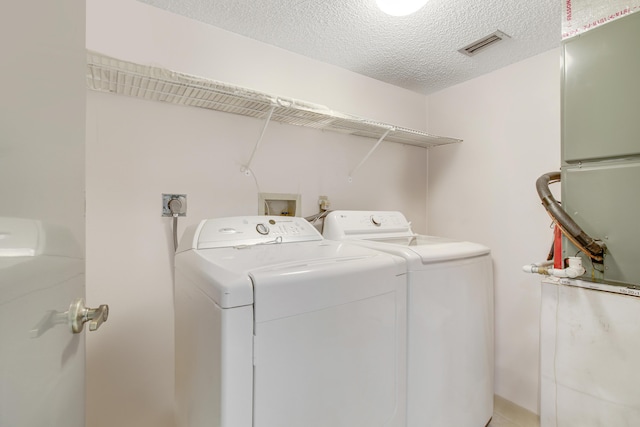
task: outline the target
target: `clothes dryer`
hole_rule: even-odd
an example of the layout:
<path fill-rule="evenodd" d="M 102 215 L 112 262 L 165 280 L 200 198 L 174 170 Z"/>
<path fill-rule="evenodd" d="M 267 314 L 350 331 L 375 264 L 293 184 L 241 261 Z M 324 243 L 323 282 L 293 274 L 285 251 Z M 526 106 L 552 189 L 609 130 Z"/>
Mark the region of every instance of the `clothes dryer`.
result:
<path fill-rule="evenodd" d="M 488 425 L 493 413 L 494 330 L 492 265 L 489 248 L 478 244 L 413 233 L 410 224 L 401 212 L 359 211 L 333 211 L 325 217 L 323 232 L 325 238 L 353 243 L 403 257 L 407 261 L 408 299 L 408 362 L 407 427 L 478 427 Z"/>
<path fill-rule="evenodd" d="M 404 259 L 352 244 L 324 240 L 318 231 L 303 218 L 261 216 L 211 219 L 186 229 L 175 257 L 175 303 L 176 395 L 179 427 L 406 427 L 406 269 Z"/>

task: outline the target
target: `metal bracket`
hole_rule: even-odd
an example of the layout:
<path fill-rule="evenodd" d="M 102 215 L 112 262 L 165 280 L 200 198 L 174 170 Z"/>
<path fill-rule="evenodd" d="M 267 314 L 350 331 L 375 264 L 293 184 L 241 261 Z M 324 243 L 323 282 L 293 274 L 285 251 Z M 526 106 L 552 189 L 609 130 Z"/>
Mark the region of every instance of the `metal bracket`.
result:
<path fill-rule="evenodd" d="M 247 164 L 241 168 L 241 172 L 248 176 L 251 174 L 251 164 L 256 153 L 261 143 L 267 128 L 267 127 L 271 120 L 272 115 L 277 105 L 272 105 L 267 116 L 266 120 L 261 133 Z"/>
<path fill-rule="evenodd" d="M 391 128 L 390 128 L 386 130 L 386 131 L 380 138 L 376 143 L 370 150 L 356 167 L 350 172 L 348 178 L 348 182 L 351 183 L 352 181 L 352 177 L 357 171 L 368 159 L 372 154 L 384 140 L 391 131 L 395 129 Z"/>

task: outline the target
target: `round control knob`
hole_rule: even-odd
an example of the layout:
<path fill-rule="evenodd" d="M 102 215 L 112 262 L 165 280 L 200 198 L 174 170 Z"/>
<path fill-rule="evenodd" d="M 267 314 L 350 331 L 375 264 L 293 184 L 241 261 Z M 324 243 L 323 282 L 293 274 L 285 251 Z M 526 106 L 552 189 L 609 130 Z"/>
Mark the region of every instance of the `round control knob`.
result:
<path fill-rule="evenodd" d="M 375 215 L 371 215 L 370 219 L 373 224 L 377 226 L 379 226 L 382 224 L 382 220 L 379 216 Z"/>
<path fill-rule="evenodd" d="M 261 223 L 260 223 L 256 225 L 256 231 L 262 235 L 266 235 L 269 233 L 269 229 L 265 224 Z"/>

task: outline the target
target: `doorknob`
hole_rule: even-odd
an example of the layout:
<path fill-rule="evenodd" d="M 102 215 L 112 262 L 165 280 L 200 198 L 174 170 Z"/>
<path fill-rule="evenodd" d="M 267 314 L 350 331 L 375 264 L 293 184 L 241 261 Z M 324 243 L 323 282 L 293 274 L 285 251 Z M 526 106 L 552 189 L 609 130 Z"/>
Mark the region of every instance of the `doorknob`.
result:
<path fill-rule="evenodd" d="M 89 331 L 96 331 L 108 318 L 109 309 L 108 305 L 101 305 L 97 308 L 93 309 L 85 306 L 85 302 L 83 298 L 77 298 L 71 305 L 68 312 L 68 320 L 73 333 L 80 333 L 83 329 L 84 323 L 89 322 Z"/>

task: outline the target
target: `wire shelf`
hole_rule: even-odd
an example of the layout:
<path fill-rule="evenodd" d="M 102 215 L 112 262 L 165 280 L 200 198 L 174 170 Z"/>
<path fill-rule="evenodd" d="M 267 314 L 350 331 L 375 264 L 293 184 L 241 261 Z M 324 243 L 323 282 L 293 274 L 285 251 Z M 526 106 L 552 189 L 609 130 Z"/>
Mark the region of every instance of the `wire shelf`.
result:
<path fill-rule="evenodd" d="M 462 142 L 459 139 L 435 136 L 423 132 L 395 126 L 337 112 L 324 106 L 287 98 L 274 96 L 268 94 L 215 81 L 180 73 L 157 67 L 146 66 L 113 58 L 89 50 L 87 54 L 87 87 L 95 91 L 112 93 L 161 102 L 190 106 L 263 119 L 268 116 L 272 108 L 271 120 L 285 124 L 307 127 L 376 139 L 379 139 L 388 131 L 385 141 L 428 148 L 434 146 Z"/>

